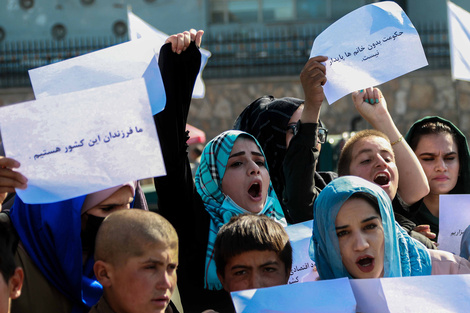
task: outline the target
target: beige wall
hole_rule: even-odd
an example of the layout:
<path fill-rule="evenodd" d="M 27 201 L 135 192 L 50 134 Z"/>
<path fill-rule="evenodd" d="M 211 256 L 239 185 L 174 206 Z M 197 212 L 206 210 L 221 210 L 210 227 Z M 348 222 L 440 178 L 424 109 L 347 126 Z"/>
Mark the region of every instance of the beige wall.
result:
<path fill-rule="evenodd" d="M 389 82 L 380 87 L 386 97 L 389 109 L 400 131 L 404 134 L 414 121 L 427 115 L 438 115 L 453 121 L 470 139 L 470 82 L 458 81 L 454 84 L 450 77 L 450 71 L 446 70 L 433 71 L 429 70 L 421 70 L 406 75 Z M 188 119 L 189 123 L 205 131 L 208 140 L 223 131 L 230 128 L 238 115 L 244 107 L 260 96 L 270 94 L 276 97 L 289 96 L 303 98 L 303 92 L 298 77 L 270 77 L 266 78 L 224 79 L 205 80 L 206 86 L 206 98 L 193 101 Z M 321 118 L 327 126 L 331 134 L 337 134 L 351 130 L 351 119 L 358 115 L 351 100 L 351 96 L 347 96 L 330 106 L 325 102 L 322 108 Z M 34 99 L 32 91 L 26 88 L 0 90 L 0 106 Z M 363 121 L 357 125 L 359 129 L 368 128 L 367 123 Z M 458 98 L 456 102 L 456 93 Z"/>
<path fill-rule="evenodd" d="M 470 82 L 457 81 L 453 83 L 448 70 L 421 70 L 406 75 L 386 83 L 380 87 L 384 94 L 391 114 L 401 132 L 405 134 L 413 122 L 422 117 L 429 115 L 438 115 L 453 121 L 470 139 Z M 206 80 L 206 98 L 198 100 L 193 100 L 188 122 L 206 131 L 208 140 L 222 131 L 230 128 L 237 116 L 243 109 L 247 105 L 260 96 L 270 94 L 276 97 L 289 96 L 303 98 L 303 91 L 298 77 L 271 77 L 267 78 L 230 79 L 218 80 Z M 359 114 L 355 109 L 350 96 L 347 96 L 330 106 L 325 102 L 322 107 L 321 118 L 325 123 L 331 134 L 337 134 L 351 130 L 351 119 Z M 370 128 L 367 122 L 363 121 L 357 125 L 359 129 Z M 458 102 L 456 102 L 456 89 L 458 97 Z"/>

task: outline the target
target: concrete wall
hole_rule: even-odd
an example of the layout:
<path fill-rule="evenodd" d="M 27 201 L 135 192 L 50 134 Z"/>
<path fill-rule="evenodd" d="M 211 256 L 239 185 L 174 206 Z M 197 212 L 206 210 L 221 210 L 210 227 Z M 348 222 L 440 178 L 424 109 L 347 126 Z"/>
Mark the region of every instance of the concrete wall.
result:
<path fill-rule="evenodd" d="M 470 139 L 470 82 L 457 81 L 453 83 L 451 79 L 449 70 L 420 70 L 388 82 L 380 87 L 384 94 L 391 114 L 401 132 L 405 134 L 413 122 L 422 117 L 429 115 L 438 115 L 453 121 Z M 261 95 L 270 94 L 276 97 L 289 96 L 303 98 L 303 91 L 298 77 L 271 77 L 265 78 L 230 79 L 205 80 L 206 86 L 206 98 L 193 100 L 188 119 L 189 123 L 205 131 L 208 140 L 223 131 L 231 128 L 234 121 L 243 108 Z M 350 96 L 347 96 L 330 106 L 325 102 L 322 107 L 321 118 L 329 129 L 330 134 L 340 134 L 347 131 L 351 131 L 351 120 L 358 115 Z M 31 89 L 6 89 L 0 90 L 0 106 L 34 99 Z M 363 120 L 356 125 L 357 130 L 371 127 Z"/>
<path fill-rule="evenodd" d="M 401 132 L 405 134 L 413 122 L 422 117 L 429 115 L 439 115 L 456 123 L 469 139 L 470 131 L 470 83 L 459 81 L 452 83 L 449 70 L 432 71 L 428 70 L 422 70 L 411 73 L 380 86 L 385 96 L 391 114 Z M 220 80 L 206 80 L 206 98 L 193 101 L 188 120 L 193 125 L 206 131 L 208 139 L 231 127 L 238 114 L 242 111 L 244 107 L 260 96 L 270 94 L 276 97 L 289 96 L 303 98 L 303 91 L 298 77 L 271 77 L 267 78 L 232 79 Z M 325 102 L 322 107 L 321 118 L 327 126 L 331 134 L 338 134 L 351 130 L 351 122 L 354 117 L 359 115 L 355 109 L 350 96 L 347 96 L 330 106 Z M 363 120 L 357 126 L 357 130 L 371 127 Z M 458 98 L 456 102 L 456 93 Z"/>

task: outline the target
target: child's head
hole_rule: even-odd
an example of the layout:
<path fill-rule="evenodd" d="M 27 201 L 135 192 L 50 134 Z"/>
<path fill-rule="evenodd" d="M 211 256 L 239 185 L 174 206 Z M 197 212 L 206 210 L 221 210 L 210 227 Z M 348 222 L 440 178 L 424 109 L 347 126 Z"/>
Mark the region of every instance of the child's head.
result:
<path fill-rule="evenodd" d="M 292 248 L 287 234 L 282 225 L 264 215 L 245 214 L 234 217 L 220 229 L 215 242 L 215 253 L 214 257 L 217 269 L 217 274 L 226 291 L 233 291 L 274 286 L 287 283 L 292 265 Z"/>
<path fill-rule="evenodd" d="M 152 212 L 140 210 L 123 210 L 111 214 L 103 222 L 98 232 L 96 240 L 94 272 L 98 280 L 103 286 L 105 298 L 112 309 L 117 312 L 164 312 L 169 303 L 176 284 L 176 270 L 178 263 L 178 238 L 175 230 L 171 224 L 161 216 Z"/>
<path fill-rule="evenodd" d="M 1 271 L 0 280 L 0 313 L 5 313 L 9 312 L 10 304 L 10 300 L 18 298 L 21 293 L 21 289 L 23 281 L 23 270 L 19 267 L 16 266 L 14 258 L 15 248 L 13 230 L 4 223 L 0 223 L 0 273 Z"/>

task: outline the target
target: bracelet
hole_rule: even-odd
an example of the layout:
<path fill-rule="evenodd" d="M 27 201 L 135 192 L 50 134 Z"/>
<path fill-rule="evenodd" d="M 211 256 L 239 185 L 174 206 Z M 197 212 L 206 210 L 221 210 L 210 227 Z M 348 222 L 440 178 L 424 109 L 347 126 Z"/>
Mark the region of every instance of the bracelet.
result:
<path fill-rule="evenodd" d="M 391 143 L 391 146 L 393 146 L 398 143 L 402 141 L 404 139 L 403 136 L 400 136 L 397 140 Z"/>

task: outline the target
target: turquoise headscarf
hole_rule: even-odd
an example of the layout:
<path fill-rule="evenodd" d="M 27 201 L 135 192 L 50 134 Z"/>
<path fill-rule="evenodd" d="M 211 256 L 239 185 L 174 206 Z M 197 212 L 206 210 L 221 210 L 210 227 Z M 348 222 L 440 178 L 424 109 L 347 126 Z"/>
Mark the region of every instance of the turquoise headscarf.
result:
<path fill-rule="evenodd" d="M 231 151 L 236 140 L 240 136 L 246 137 L 253 140 L 264 155 L 263 151 L 256 139 L 251 135 L 241 131 L 230 130 L 222 133 L 210 141 L 206 146 L 202 154 L 200 164 L 195 176 L 195 182 L 196 188 L 204 203 L 205 207 L 211 218 L 207 251 L 206 253 L 205 280 L 205 289 L 218 290 L 222 289 L 222 285 L 218 279 L 216 272 L 215 262 L 213 260 L 213 252 L 215 239 L 220 228 L 229 221 L 231 217 L 245 213 L 251 213 L 236 204 L 232 199 L 224 194 L 221 189 L 221 183 L 225 173 L 225 168 L 227 164 Z M 262 211 L 257 213 L 266 215 L 276 220 L 284 226 L 288 225 L 287 224 L 279 201 L 270 182 L 267 199 L 264 207 Z M 265 160 L 265 165 L 267 169 L 267 163 Z"/>
<path fill-rule="evenodd" d="M 375 184 L 356 176 L 344 176 L 334 180 L 323 189 L 316 200 L 314 206 L 313 234 L 310 247 L 310 256 L 315 262 L 321 279 L 331 279 L 345 277 L 352 278 L 344 266 L 342 262 L 335 226 L 336 217 L 343 204 L 354 194 L 360 192 L 368 193 L 377 198 L 384 230 L 384 277 L 394 277 L 409 276 L 430 275 L 432 266 L 430 256 L 424 245 L 410 237 L 395 221 L 391 202 L 384 190 Z"/>

